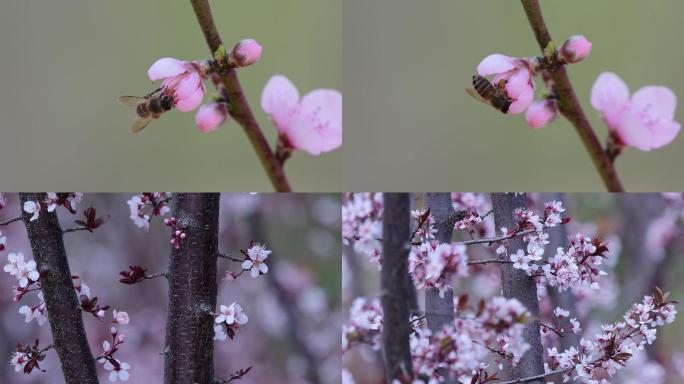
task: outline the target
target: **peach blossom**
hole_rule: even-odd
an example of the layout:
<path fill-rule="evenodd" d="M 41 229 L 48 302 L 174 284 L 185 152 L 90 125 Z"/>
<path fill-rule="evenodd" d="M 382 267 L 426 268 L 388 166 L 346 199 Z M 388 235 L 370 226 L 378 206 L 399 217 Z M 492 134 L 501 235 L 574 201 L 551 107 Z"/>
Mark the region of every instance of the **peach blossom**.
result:
<path fill-rule="evenodd" d="M 202 72 L 199 64 L 192 62 L 183 61 L 172 58 L 163 58 L 156 61 L 148 70 L 148 77 L 153 81 L 163 79 L 161 86 L 162 92 L 172 96 L 174 101 L 175 108 L 182 112 L 188 112 L 193 110 L 201 104 L 205 91 L 204 81 L 206 76 Z"/>

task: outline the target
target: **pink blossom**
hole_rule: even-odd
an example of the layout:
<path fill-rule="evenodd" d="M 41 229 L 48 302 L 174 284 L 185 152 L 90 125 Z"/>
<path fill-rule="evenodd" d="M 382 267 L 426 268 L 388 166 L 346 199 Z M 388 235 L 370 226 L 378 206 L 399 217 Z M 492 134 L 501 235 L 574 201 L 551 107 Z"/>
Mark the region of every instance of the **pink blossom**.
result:
<path fill-rule="evenodd" d="M 256 62 L 261 58 L 262 48 L 254 39 L 244 39 L 235 45 L 230 56 L 231 64 L 237 67 L 243 67 L 248 66 Z"/>
<path fill-rule="evenodd" d="M 519 114 L 528 108 L 533 100 L 535 87 L 533 70 L 524 59 L 511 57 L 500 54 L 493 54 L 484 58 L 477 67 L 477 71 L 480 76 L 484 76 L 495 75 L 491 82 L 495 87 L 503 86 L 508 96 L 512 101 L 510 106 L 508 112 L 512 114 Z"/>
<path fill-rule="evenodd" d="M 111 382 L 115 382 L 118 380 L 124 381 L 128 381 L 130 375 L 127 371 L 131 368 L 130 364 L 121 361 L 117 359 L 113 359 L 118 363 L 117 367 L 108 360 L 106 360 L 103 366 L 105 370 L 111 371 L 107 379 Z"/>
<path fill-rule="evenodd" d="M 199 63 L 179 60 L 172 58 L 163 58 L 156 61 L 148 70 L 148 77 L 153 81 L 164 79 L 161 85 L 162 93 L 171 96 L 174 102 L 174 106 L 181 112 L 188 112 L 195 109 L 201 104 L 205 91 L 204 81 L 206 77 Z"/>
<path fill-rule="evenodd" d="M 582 60 L 588 56 L 591 52 L 592 47 L 592 43 L 587 40 L 584 36 L 580 35 L 575 35 L 566 40 L 560 49 L 560 53 L 561 57 L 565 62 L 570 63 L 576 63 Z"/>
<path fill-rule="evenodd" d="M 551 100 L 534 101 L 527 110 L 525 116 L 527 125 L 532 128 L 536 129 L 544 127 L 550 123 L 555 119 L 558 110 L 556 102 Z"/>
<path fill-rule="evenodd" d="M 6 236 L 3 236 L 1 230 L 0 233 L 0 251 L 3 251 L 5 248 L 6 243 L 7 239 Z"/>
<path fill-rule="evenodd" d="M 113 313 L 114 321 L 120 324 L 125 325 L 129 323 L 129 317 L 127 313 L 128 312 L 118 311 L 114 310 Z"/>
<path fill-rule="evenodd" d="M 264 111 L 269 114 L 279 133 L 279 137 L 287 148 L 303 150 L 313 155 L 318 155 L 338 148 L 342 143 L 342 96 L 338 91 L 329 89 L 315 89 L 300 99 L 298 90 L 290 80 L 281 75 L 276 75 L 269 80 L 262 93 L 261 104 Z"/>
<path fill-rule="evenodd" d="M 196 125 L 201 132 L 207 133 L 215 130 L 220 126 L 224 124 L 228 116 L 227 108 L 225 103 L 209 103 L 201 106 L 198 111 L 195 117 L 195 121 Z"/>
<path fill-rule="evenodd" d="M 39 202 L 30 201 L 26 201 L 23 206 L 23 210 L 27 213 L 33 214 L 30 220 L 31 221 L 38 219 L 41 208 L 41 206 Z"/>
<path fill-rule="evenodd" d="M 669 88 L 661 86 L 648 86 L 641 88 L 630 97 L 628 86 L 615 74 L 610 72 L 604 72 L 597 79 L 593 86 L 591 96 L 591 103 L 594 108 L 601 113 L 604 120 L 617 144 L 635 147 L 643 151 L 647 151 L 662 147 L 672 142 L 679 132 L 681 127 L 674 119 L 677 101 L 676 95 Z"/>
<path fill-rule="evenodd" d="M 242 264 L 242 268 L 245 270 L 250 270 L 250 273 L 253 278 L 258 277 L 260 273 L 264 274 L 268 272 L 268 267 L 265 263 L 265 261 L 268 257 L 268 256 L 272 251 L 267 249 L 264 245 L 258 244 L 253 244 L 247 249 L 246 254 L 248 258 Z"/>

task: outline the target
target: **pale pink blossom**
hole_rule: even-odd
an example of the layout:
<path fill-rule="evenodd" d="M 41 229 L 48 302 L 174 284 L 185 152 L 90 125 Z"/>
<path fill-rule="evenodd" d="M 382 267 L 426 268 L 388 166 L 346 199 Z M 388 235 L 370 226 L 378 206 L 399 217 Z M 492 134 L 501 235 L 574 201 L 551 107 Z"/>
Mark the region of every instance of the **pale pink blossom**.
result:
<path fill-rule="evenodd" d="M 280 139 L 287 148 L 303 150 L 313 155 L 318 155 L 338 148 L 342 143 L 342 96 L 338 91 L 330 89 L 315 89 L 300 99 L 298 90 L 290 80 L 281 75 L 276 75 L 269 80 L 262 93 L 261 104 L 264 111 L 269 114 L 271 119 L 278 130 Z"/>
<path fill-rule="evenodd" d="M 534 101 L 526 111 L 525 119 L 528 126 L 534 129 L 536 129 L 544 127 L 553 121 L 557 115 L 558 110 L 556 101 L 551 100 Z"/>
<path fill-rule="evenodd" d="M 114 310 L 113 313 L 114 321 L 120 324 L 125 325 L 129 323 L 129 317 L 127 313 L 128 312 Z"/>
<path fill-rule="evenodd" d="M 677 101 L 676 95 L 669 88 L 662 86 L 645 86 L 630 96 L 629 89 L 622 79 L 612 72 L 604 72 L 597 79 L 593 86 L 591 94 L 591 105 L 600 112 L 616 144 L 634 147 L 646 151 L 662 147 L 672 142 L 679 132 L 681 127 L 674 119 Z"/>
<path fill-rule="evenodd" d="M 214 131 L 215 130 L 226 122 L 228 115 L 227 107 L 225 103 L 212 103 L 203 105 L 199 108 L 195 118 L 196 125 L 200 131 L 205 133 Z"/>
<path fill-rule="evenodd" d="M 245 270 L 250 270 L 250 275 L 254 278 L 258 277 L 260 273 L 264 273 L 264 274 L 268 272 L 268 267 L 265 262 L 269 255 L 272 251 L 267 249 L 264 245 L 258 244 L 253 244 L 247 249 L 246 254 L 248 258 L 242 264 L 242 268 Z"/>
<path fill-rule="evenodd" d="M 116 359 L 114 360 L 118 363 L 117 367 L 108 360 L 104 364 L 104 369 L 110 371 L 111 371 L 107 379 L 111 382 L 116 382 L 117 380 L 124 381 L 128 381 L 130 375 L 128 371 L 132 367 L 127 363 Z"/>
<path fill-rule="evenodd" d="M 34 220 L 38 219 L 41 208 L 41 206 L 39 202 L 30 201 L 26 201 L 23 206 L 23 210 L 27 213 L 32 214 L 30 221 L 34 221 Z"/>
<path fill-rule="evenodd" d="M 244 39 L 237 43 L 233 48 L 230 56 L 231 64 L 237 67 L 243 67 L 248 66 L 256 62 L 261 58 L 262 48 L 254 39 Z"/>
<path fill-rule="evenodd" d="M 215 322 L 219 324 L 224 323 L 230 326 L 235 325 L 243 325 L 248 322 L 248 318 L 241 306 L 235 302 L 228 306 L 222 305 L 220 307 L 220 314 L 215 318 Z"/>
<path fill-rule="evenodd" d="M 566 40 L 560 49 L 560 53 L 561 57 L 565 62 L 570 63 L 576 63 L 586 58 L 591 52 L 592 47 L 592 43 L 587 40 L 584 36 L 580 35 L 575 35 Z"/>
<path fill-rule="evenodd" d="M 501 85 L 512 102 L 507 113 L 518 114 L 526 110 L 533 101 L 535 88 L 533 68 L 525 60 L 500 54 L 493 54 L 484 58 L 477 67 L 477 71 L 480 76 L 486 76 L 493 75 L 492 84 L 497 87 Z"/>
<path fill-rule="evenodd" d="M 1 230 L 0 233 L 0 251 L 3 251 L 5 248 L 6 243 L 7 239 L 6 236 L 3 236 Z"/>
<path fill-rule="evenodd" d="M 201 104 L 205 91 L 204 79 L 207 77 L 199 63 L 179 60 L 174 58 L 161 58 L 154 63 L 148 70 L 148 78 L 153 81 L 163 79 L 161 86 L 161 92 L 166 95 L 171 96 L 173 100 L 175 108 L 182 112 L 188 112 L 195 109 Z"/>

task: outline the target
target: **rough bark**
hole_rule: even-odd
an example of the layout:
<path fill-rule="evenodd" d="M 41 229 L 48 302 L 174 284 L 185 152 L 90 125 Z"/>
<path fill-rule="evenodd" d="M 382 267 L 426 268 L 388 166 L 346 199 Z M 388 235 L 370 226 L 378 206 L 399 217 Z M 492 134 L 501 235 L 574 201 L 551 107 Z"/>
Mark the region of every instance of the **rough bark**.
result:
<path fill-rule="evenodd" d="M 281 308 L 284 312 L 287 320 L 288 337 L 289 337 L 296 350 L 306 363 L 305 376 L 308 383 L 313 384 L 321 383 L 321 379 L 318 372 L 320 361 L 311 349 L 307 342 L 305 332 L 299 326 L 301 323 L 296 298 L 289 294 L 287 290 L 278 279 L 278 267 L 277 263 L 269 263 L 269 272 L 266 276 L 269 285 L 278 299 Z M 250 228 L 251 238 L 255 241 L 269 244 L 263 226 L 262 214 L 258 211 L 250 216 Z"/>
<path fill-rule="evenodd" d="M 176 203 L 174 216 L 187 235 L 185 239 L 181 240 L 179 250 L 172 247 L 168 271 L 169 289 L 169 303 L 167 318 L 165 353 L 165 384 L 211 384 L 214 378 L 213 353 L 214 322 L 212 314 L 216 307 L 217 285 L 217 276 L 219 194 L 213 192 L 207 194 L 177 194 L 174 198 Z"/>
<path fill-rule="evenodd" d="M 454 316 L 453 291 L 449 290 L 445 292 L 444 297 L 440 297 L 438 289 L 428 287 L 425 291 L 425 314 L 428 327 L 431 331 L 436 332 L 442 329 L 445 324 L 453 324 Z M 450 193 L 425 193 L 424 199 L 426 207 L 430 209 L 432 215 L 435 220 L 436 240 L 440 242 L 451 242 L 453 234 L 453 209 L 451 201 Z"/>
<path fill-rule="evenodd" d="M 56 212 L 49 212 L 45 209 L 41 210 L 39 218 L 31 222 L 32 214 L 27 213 L 22 211 L 22 218 L 26 227 L 33 255 L 40 275 L 40 282 L 46 305 L 53 340 L 53 344 L 60 361 L 65 382 L 69 384 L 74 383 L 98 383 L 95 361 L 90 349 L 84 327 L 80 305 L 75 291 L 63 241 L 63 234 Z M 46 193 L 20 193 L 21 206 L 27 201 L 45 201 Z"/>
<path fill-rule="evenodd" d="M 509 379 L 517 379 L 544 374 L 543 350 L 541 342 L 539 319 L 539 305 L 537 297 L 536 286 L 534 279 L 521 270 L 514 269 L 512 264 L 500 264 L 502 275 L 502 285 L 503 295 L 507 298 L 514 298 L 520 301 L 531 314 L 532 320 L 524 327 L 524 337 L 531 347 L 515 367 L 506 366 L 505 370 Z M 513 212 L 515 208 L 526 208 L 526 194 L 500 193 L 493 193 L 491 199 L 493 205 L 496 233 L 500 233 L 503 227 L 511 229 L 516 228 Z M 509 241 L 509 248 L 513 253 L 519 249 L 526 249 L 522 237 L 515 237 Z M 544 379 L 530 381 L 530 383 L 545 383 Z"/>
<path fill-rule="evenodd" d="M 383 231 L 383 264 L 381 274 L 381 280 L 382 302 L 384 317 L 382 341 L 384 349 L 386 376 L 388 382 L 398 379 L 403 382 L 412 376 L 412 368 L 409 343 L 410 328 L 409 323 L 409 308 L 407 287 L 405 283 L 408 272 L 408 263 L 410 228 L 410 196 L 405 193 L 385 193 L 384 198 Z"/>

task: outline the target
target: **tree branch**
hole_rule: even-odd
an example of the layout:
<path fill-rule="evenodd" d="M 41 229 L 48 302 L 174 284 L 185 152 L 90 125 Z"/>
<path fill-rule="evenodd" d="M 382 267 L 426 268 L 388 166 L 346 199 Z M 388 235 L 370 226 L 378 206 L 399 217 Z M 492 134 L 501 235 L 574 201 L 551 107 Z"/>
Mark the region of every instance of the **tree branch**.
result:
<path fill-rule="evenodd" d="M 565 66 L 560 66 L 557 70 L 549 72 L 555 86 L 558 99 L 559 110 L 574 126 L 609 192 L 623 192 L 623 187 L 611 160 L 600 143 L 577 98 L 566 70 Z M 521 0 L 522 4 L 542 53 L 552 40 L 544 20 L 538 0 Z"/>
<path fill-rule="evenodd" d="M 37 265 L 37 269 L 40 274 L 40 283 L 47 309 L 54 347 L 60 360 L 64 377 L 66 383 L 93 384 L 99 383 L 94 359 L 89 346 L 83 323 L 81 310 L 73 284 L 72 278 L 63 241 L 63 235 L 56 213 L 42 209 L 38 218 L 34 222 L 30 220 L 32 215 L 22 211 L 22 217 L 26 227 L 33 255 Z M 20 193 L 20 201 L 21 207 L 27 201 L 43 201 L 46 197 L 46 193 Z"/>
<path fill-rule="evenodd" d="M 220 194 L 216 193 L 204 194 L 175 194 L 176 205 L 174 216 L 187 235 L 180 243 L 179 248 L 171 247 L 170 261 L 168 270 L 169 294 L 165 348 L 165 384 L 186 383 L 211 384 L 214 378 L 213 354 L 214 320 L 212 314 L 216 306 L 217 285 L 218 222 Z"/>
<path fill-rule="evenodd" d="M 2 222 L 0 222 L 0 226 L 5 226 L 14 222 L 19 221 L 22 219 L 21 216 Z"/>
<path fill-rule="evenodd" d="M 381 271 L 381 289 L 384 293 L 381 300 L 384 314 L 382 339 L 385 358 L 385 365 L 387 382 L 393 382 L 394 378 L 402 382 L 410 382 L 413 375 L 409 344 L 409 304 L 407 298 L 405 278 L 408 273 L 408 263 L 410 227 L 410 199 L 408 194 L 387 193 L 383 195 L 384 201 L 383 228 L 383 267 Z"/>
<path fill-rule="evenodd" d="M 544 374 L 543 348 L 541 342 L 539 322 L 539 307 L 536 284 L 534 278 L 527 275 L 524 271 L 516 269 L 510 264 L 501 264 L 502 285 L 503 295 L 507 298 L 513 298 L 519 300 L 530 313 L 533 320 L 526 324 L 523 333 L 526 342 L 530 344 L 530 348 L 516 366 L 507 366 L 506 371 L 510 380 Z M 526 194 L 493 193 L 491 197 L 494 213 L 496 232 L 500 234 L 501 228 L 512 228 L 516 226 L 513 213 L 516 208 L 526 208 Z M 512 239 L 510 245 L 512 249 L 525 249 L 523 238 L 517 237 Z M 542 380 L 531 379 L 526 381 L 534 381 L 540 384 L 546 382 Z"/>
<path fill-rule="evenodd" d="M 543 380 L 547 377 L 565 373 L 570 370 L 574 369 L 574 365 L 572 368 L 562 369 L 564 370 L 559 370 L 547 373 L 535 375 L 529 377 L 502 382 L 497 382 L 494 384 L 515 384 L 526 383 L 534 381 L 537 381 L 541 383 L 545 383 L 547 381 Z"/>
<path fill-rule="evenodd" d="M 283 168 L 270 147 L 254 115 L 241 87 L 235 68 L 231 68 L 220 77 L 228 98 L 229 109 L 231 117 L 242 126 L 274 187 L 277 192 L 291 192 L 291 188 L 287 179 Z M 191 0 L 192 6 L 213 57 L 214 52 L 222 45 L 222 41 L 214 22 L 210 6 L 208 0 Z"/>

